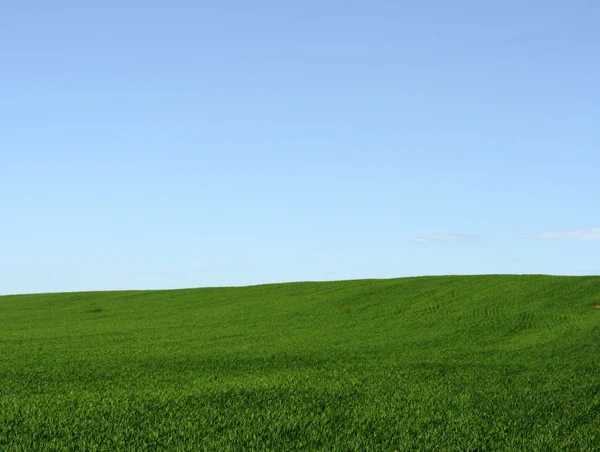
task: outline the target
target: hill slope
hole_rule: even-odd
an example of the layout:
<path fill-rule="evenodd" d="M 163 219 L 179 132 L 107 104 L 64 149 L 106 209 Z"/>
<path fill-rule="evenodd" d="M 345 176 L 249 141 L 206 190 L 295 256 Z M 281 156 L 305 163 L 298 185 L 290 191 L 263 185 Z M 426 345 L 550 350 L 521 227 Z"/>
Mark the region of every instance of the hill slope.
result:
<path fill-rule="evenodd" d="M 469 450 L 594 449 L 600 447 L 600 358 L 600 308 L 600 277 L 500 276 L 451 276 L 316 283 L 296 283 L 237 288 L 219 288 L 169 291 L 56 294 L 0 297 L 0 450 L 110 450 L 171 448 L 180 450 L 215 449 L 247 450 L 251 448 L 349 450 L 419 448 Z"/>

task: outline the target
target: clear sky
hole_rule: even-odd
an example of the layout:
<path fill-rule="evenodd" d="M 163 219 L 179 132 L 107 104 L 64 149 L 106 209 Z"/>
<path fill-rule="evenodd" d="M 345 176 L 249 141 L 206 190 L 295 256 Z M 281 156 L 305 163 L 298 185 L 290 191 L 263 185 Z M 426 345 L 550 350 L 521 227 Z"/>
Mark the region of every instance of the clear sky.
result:
<path fill-rule="evenodd" d="M 244 285 L 270 282 L 474 273 L 600 274 L 600 4 L 597 0 L 419 1 L 195 1 L 6 1 L 0 7 L 0 293 Z"/>

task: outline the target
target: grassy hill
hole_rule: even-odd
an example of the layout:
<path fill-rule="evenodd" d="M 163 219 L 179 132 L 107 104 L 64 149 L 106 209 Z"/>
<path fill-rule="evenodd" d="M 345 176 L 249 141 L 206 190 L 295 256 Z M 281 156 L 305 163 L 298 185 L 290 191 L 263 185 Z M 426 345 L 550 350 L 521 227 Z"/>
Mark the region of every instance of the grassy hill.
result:
<path fill-rule="evenodd" d="M 337 282 L 280 284 L 240 288 L 217 288 L 168 291 L 55 294 L 0 297 L 0 450 L 248 450 L 252 449 L 393 450 L 600 450 L 600 308 L 600 277 L 500 276 L 450 276 Z"/>

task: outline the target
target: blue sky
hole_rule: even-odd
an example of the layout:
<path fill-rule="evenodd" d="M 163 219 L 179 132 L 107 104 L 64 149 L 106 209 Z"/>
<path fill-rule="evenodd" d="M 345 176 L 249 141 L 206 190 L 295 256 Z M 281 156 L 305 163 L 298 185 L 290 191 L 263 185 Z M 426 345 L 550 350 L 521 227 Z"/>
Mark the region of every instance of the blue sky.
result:
<path fill-rule="evenodd" d="M 241 285 L 284 281 L 390 277 L 437 274 L 507 273 L 600 274 L 600 126 L 600 3 L 596 1 L 424 1 L 420 2 L 340 1 L 110 1 L 88 2 L 59 1 L 3 2 L 0 12 L 0 293 Z"/>

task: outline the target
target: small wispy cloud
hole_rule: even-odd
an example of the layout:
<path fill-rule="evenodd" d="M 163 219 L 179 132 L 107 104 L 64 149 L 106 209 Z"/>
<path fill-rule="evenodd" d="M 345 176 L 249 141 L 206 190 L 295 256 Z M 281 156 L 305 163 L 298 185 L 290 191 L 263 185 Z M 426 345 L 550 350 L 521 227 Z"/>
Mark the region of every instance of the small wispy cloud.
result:
<path fill-rule="evenodd" d="M 415 242 L 425 244 L 446 244 L 465 245 L 474 243 L 477 239 L 477 236 L 472 235 L 452 234 L 433 234 L 419 237 L 414 240 Z"/>
<path fill-rule="evenodd" d="M 595 227 L 591 228 L 583 228 L 566 230 L 552 231 L 543 232 L 533 236 L 538 239 L 545 240 L 588 240 L 586 241 L 595 240 L 600 240 L 600 227 Z"/>

